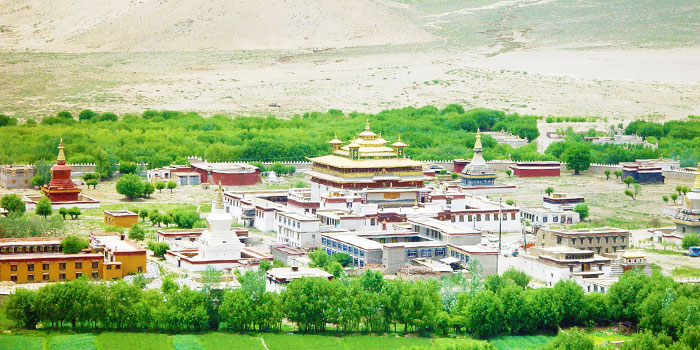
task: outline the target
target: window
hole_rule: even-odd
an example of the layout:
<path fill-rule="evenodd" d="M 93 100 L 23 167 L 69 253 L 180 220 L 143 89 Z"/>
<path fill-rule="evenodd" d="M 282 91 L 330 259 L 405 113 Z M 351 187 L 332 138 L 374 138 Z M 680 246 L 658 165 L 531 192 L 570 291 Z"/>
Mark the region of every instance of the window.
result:
<path fill-rule="evenodd" d="M 30 271 L 34 271 L 34 264 L 28 264 L 27 266 L 27 270 Z"/>
<path fill-rule="evenodd" d="M 516 218 L 516 213 L 511 213 L 511 220 L 515 220 Z"/>
<path fill-rule="evenodd" d="M 92 272 L 92 278 L 94 279 L 98 279 L 99 275 L 98 276 L 98 272 Z"/>
<path fill-rule="evenodd" d="M 572 244 L 573 245 L 577 244 L 576 243 L 576 239 L 575 238 L 571 238 Z"/>
<path fill-rule="evenodd" d="M 15 264 L 11 265 L 11 271 L 17 271 L 17 265 L 13 265 Z"/>
<path fill-rule="evenodd" d="M 332 248 L 337 248 L 337 242 L 336 241 L 332 241 Z"/>
<path fill-rule="evenodd" d="M 137 273 L 141 273 L 143 272 L 143 268 L 142 266 L 138 266 L 137 271 L 139 272 Z"/>
<path fill-rule="evenodd" d="M 17 275 L 11 275 L 11 281 L 16 282 L 17 280 Z"/>
<path fill-rule="evenodd" d="M 481 221 L 481 214 L 476 214 L 476 221 Z"/>
<path fill-rule="evenodd" d="M 472 215 L 468 215 L 467 218 L 468 218 L 468 222 L 472 222 L 473 220 L 472 219 Z"/>
<path fill-rule="evenodd" d="M 82 262 L 76 262 L 75 265 L 75 269 L 82 269 Z"/>
<path fill-rule="evenodd" d="M 29 274 L 28 276 L 27 274 L 27 280 L 30 281 L 34 281 L 34 276 L 33 274 Z"/>
<path fill-rule="evenodd" d="M 326 245 L 326 238 L 324 237 L 322 237 L 322 245 Z"/>
<path fill-rule="evenodd" d="M 107 265 L 107 270 L 111 270 L 112 269 L 112 265 Z"/>
<path fill-rule="evenodd" d="M 121 265 L 116 265 L 115 268 L 116 269 L 118 270 L 121 269 Z"/>
<path fill-rule="evenodd" d="M 561 244 L 562 238 L 561 236 L 557 236 L 557 244 Z"/>
<path fill-rule="evenodd" d="M 485 214 L 484 216 L 484 220 L 486 221 L 490 221 L 491 215 L 489 214 Z"/>
<path fill-rule="evenodd" d="M 99 266 L 99 262 L 94 261 L 93 263 L 92 261 L 92 267 L 93 269 L 97 269 Z"/>
<path fill-rule="evenodd" d="M 365 251 L 364 250 L 360 250 L 360 257 L 364 257 L 365 253 Z"/>
<path fill-rule="evenodd" d="M 356 248 L 354 248 L 354 255 L 358 255 L 359 253 L 358 249 Z"/>
<path fill-rule="evenodd" d="M 66 263 L 59 263 L 59 269 L 61 270 L 65 270 L 66 268 Z"/>
<path fill-rule="evenodd" d="M 432 252 L 431 249 L 422 249 L 420 253 L 421 253 L 421 257 L 430 257 L 432 256 Z"/>
<path fill-rule="evenodd" d="M 44 273 L 42 277 L 42 278 L 44 281 L 48 281 L 49 279 L 49 275 L 48 273 Z"/>
<path fill-rule="evenodd" d="M 609 237 L 605 237 L 605 243 L 609 243 Z"/>
<path fill-rule="evenodd" d="M 48 263 L 44 263 L 43 265 L 42 263 L 42 269 L 45 270 L 49 270 L 49 265 Z"/>
<path fill-rule="evenodd" d="M 553 222 L 558 222 L 559 221 L 559 217 L 557 216 L 553 216 Z"/>
<path fill-rule="evenodd" d="M 619 237 L 621 238 L 621 242 L 624 242 L 625 238 L 624 236 Z"/>
<path fill-rule="evenodd" d="M 445 248 L 436 248 L 435 251 L 435 255 L 436 257 L 441 256 L 445 256 Z"/>
<path fill-rule="evenodd" d="M 65 280 L 66 278 L 66 274 L 64 273 L 60 273 L 59 276 L 59 280 Z"/>
<path fill-rule="evenodd" d="M 589 243 L 592 243 L 592 237 L 589 237 L 588 239 Z"/>
<path fill-rule="evenodd" d="M 409 249 L 411 250 L 407 250 L 407 257 L 409 258 L 413 258 L 417 257 L 417 250 L 415 249 Z"/>
<path fill-rule="evenodd" d="M 600 237 L 596 237 L 597 244 L 598 243 L 600 243 Z"/>
<path fill-rule="evenodd" d="M 548 218 L 545 216 L 543 216 L 543 223 L 547 223 L 548 222 Z"/>
<path fill-rule="evenodd" d="M 75 277 L 75 278 L 79 278 L 82 277 L 82 272 L 76 272 Z"/>

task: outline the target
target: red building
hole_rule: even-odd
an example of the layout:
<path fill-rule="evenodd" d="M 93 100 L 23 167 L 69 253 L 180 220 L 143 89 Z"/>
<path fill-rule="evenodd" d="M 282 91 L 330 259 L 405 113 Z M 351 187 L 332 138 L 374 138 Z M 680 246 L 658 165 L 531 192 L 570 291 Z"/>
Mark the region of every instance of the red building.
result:
<path fill-rule="evenodd" d="M 462 172 L 466 166 L 470 163 L 470 160 L 460 159 L 457 159 L 453 160 L 453 172 L 458 173 L 462 173 Z"/>
<path fill-rule="evenodd" d="M 513 175 L 519 177 L 551 177 L 549 176 L 560 177 L 560 172 L 561 166 L 559 162 L 553 161 L 540 161 L 536 162 L 518 162 L 514 165 L 508 167 L 513 171 Z"/>
<path fill-rule="evenodd" d="M 52 178 L 47 186 L 42 186 L 41 191 L 53 202 L 74 202 L 79 200 L 79 196 L 81 189 L 77 188 L 71 179 L 71 167 L 66 164 L 66 160 L 63 147 L 62 138 L 58 147 L 59 151 L 56 164 L 52 166 L 51 170 L 52 174 Z"/>
<path fill-rule="evenodd" d="M 220 184 L 226 186 L 238 186 L 253 185 L 261 182 L 261 176 L 259 168 L 245 163 L 212 163 L 190 159 L 191 167 L 191 171 L 199 173 L 201 178 L 201 183 Z"/>

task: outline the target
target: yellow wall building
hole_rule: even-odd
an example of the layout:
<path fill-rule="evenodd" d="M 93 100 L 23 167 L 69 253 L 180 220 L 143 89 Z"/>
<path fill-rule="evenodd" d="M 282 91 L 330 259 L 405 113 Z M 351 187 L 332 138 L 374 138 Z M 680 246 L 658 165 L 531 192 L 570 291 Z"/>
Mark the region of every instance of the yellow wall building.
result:
<path fill-rule="evenodd" d="M 130 227 L 138 223 L 138 214 L 135 213 L 128 210 L 104 210 L 104 221 L 105 225 L 109 225 L 119 227 Z"/>
<path fill-rule="evenodd" d="M 18 283 L 47 282 L 67 281 L 82 277 L 108 280 L 119 279 L 127 275 L 141 273 L 146 271 L 146 251 L 135 243 L 125 238 L 124 234 L 114 233 L 103 233 L 90 235 L 90 248 L 81 253 L 75 254 L 62 254 L 60 245 L 61 237 L 41 237 L 0 239 L 0 281 L 10 281 Z"/>

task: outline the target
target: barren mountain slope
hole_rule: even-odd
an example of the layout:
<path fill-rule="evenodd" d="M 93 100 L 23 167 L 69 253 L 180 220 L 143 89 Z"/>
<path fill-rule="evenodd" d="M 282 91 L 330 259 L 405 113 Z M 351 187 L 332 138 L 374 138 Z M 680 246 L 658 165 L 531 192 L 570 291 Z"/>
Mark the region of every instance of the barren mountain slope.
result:
<path fill-rule="evenodd" d="M 33 0 L 0 0 L 0 51 L 84 52 L 121 51 L 188 51 L 213 50 L 319 48 L 411 43 L 433 40 L 432 36 L 426 31 L 407 20 L 390 8 L 371 0 L 142 0 L 121 1 L 101 0 L 67 0 L 55 1 Z"/>

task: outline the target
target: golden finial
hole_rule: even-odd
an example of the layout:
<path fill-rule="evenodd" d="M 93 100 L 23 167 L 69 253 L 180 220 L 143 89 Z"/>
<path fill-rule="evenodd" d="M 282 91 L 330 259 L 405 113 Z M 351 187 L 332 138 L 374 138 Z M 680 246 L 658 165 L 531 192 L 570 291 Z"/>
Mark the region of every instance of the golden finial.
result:
<path fill-rule="evenodd" d="M 368 118 L 366 121 L 366 130 L 368 131 L 370 130 L 370 126 Z"/>
<path fill-rule="evenodd" d="M 64 147 L 63 142 L 61 137 L 58 147 L 59 150 L 57 160 L 59 162 L 63 162 L 64 164 L 66 160 L 64 151 Z"/>
<path fill-rule="evenodd" d="M 219 185 L 217 191 L 216 189 L 217 195 L 215 206 L 215 209 L 224 209 L 223 200 L 223 191 L 221 183 L 221 181 L 219 181 Z"/>
<path fill-rule="evenodd" d="M 482 148 L 481 138 L 480 129 L 478 128 L 476 136 L 476 139 L 474 147 L 475 150 L 479 149 L 483 149 Z"/>
<path fill-rule="evenodd" d="M 401 136 L 399 133 L 398 138 L 398 142 L 401 142 Z"/>

